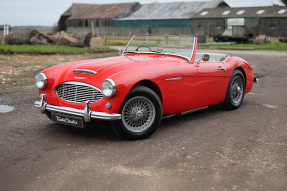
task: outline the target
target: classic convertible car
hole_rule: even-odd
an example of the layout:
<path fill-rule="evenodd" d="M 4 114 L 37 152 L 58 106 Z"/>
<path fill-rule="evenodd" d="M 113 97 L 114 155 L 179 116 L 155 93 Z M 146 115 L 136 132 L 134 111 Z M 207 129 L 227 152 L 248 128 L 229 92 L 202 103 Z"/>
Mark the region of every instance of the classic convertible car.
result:
<path fill-rule="evenodd" d="M 176 114 L 220 103 L 227 109 L 231 110 L 239 107 L 244 99 L 244 94 L 248 93 L 257 80 L 254 76 L 252 68 L 245 60 L 225 54 L 216 54 L 196 53 L 197 41 L 196 37 L 164 35 L 135 35 L 119 56 L 101 59 L 77 61 L 54 66 L 36 74 L 36 84 L 39 89 L 40 101 L 35 101 L 34 105 L 40 108 L 52 121 L 78 127 L 84 127 L 89 123 L 96 123 L 100 120 L 111 121 L 111 125 L 114 131 L 123 138 L 132 140 L 146 138 L 153 134 L 160 124 L 163 116 L 171 114 Z"/>

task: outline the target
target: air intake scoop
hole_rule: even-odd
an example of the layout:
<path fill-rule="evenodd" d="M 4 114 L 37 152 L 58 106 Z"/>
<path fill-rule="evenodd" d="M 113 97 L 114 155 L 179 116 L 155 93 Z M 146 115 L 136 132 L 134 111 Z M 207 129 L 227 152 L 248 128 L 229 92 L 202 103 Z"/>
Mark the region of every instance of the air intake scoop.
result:
<path fill-rule="evenodd" d="M 95 75 L 98 73 L 92 70 L 82 69 L 76 69 L 72 72 L 75 73 L 86 74 Z"/>

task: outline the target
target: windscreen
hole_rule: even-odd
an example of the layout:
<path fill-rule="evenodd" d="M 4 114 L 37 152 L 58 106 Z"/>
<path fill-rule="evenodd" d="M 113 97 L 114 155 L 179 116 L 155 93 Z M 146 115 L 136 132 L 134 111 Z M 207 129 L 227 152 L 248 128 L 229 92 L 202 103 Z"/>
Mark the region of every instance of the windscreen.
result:
<path fill-rule="evenodd" d="M 183 57 L 187 59 L 188 60 L 190 60 L 192 56 L 194 45 L 194 37 L 183 36 L 163 35 L 135 35 L 130 42 L 126 48 L 123 53 L 123 55 L 134 53 L 147 53 L 162 54 L 173 55 Z"/>

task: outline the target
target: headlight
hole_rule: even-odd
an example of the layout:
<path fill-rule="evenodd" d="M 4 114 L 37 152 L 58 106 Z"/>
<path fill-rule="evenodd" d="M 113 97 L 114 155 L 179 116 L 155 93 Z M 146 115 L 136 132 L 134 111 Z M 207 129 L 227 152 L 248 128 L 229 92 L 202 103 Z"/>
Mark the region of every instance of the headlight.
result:
<path fill-rule="evenodd" d="M 36 74 L 35 78 L 36 82 L 36 86 L 40 89 L 44 89 L 46 88 L 48 84 L 48 80 L 46 75 L 44 73 L 40 72 L 41 73 Z"/>
<path fill-rule="evenodd" d="M 107 79 L 103 81 L 101 85 L 101 90 L 104 96 L 107 97 L 113 97 L 116 93 L 116 85 L 114 81 L 110 79 Z"/>

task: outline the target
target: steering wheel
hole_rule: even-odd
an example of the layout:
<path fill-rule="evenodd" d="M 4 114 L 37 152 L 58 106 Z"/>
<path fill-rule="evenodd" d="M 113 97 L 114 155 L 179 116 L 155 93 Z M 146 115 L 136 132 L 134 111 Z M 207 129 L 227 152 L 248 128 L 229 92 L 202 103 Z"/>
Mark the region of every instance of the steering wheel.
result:
<path fill-rule="evenodd" d="M 146 46 L 140 46 L 136 48 L 135 51 L 138 51 L 139 48 L 144 47 L 148 48 L 151 52 L 152 50 L 150 47 Z"/>

